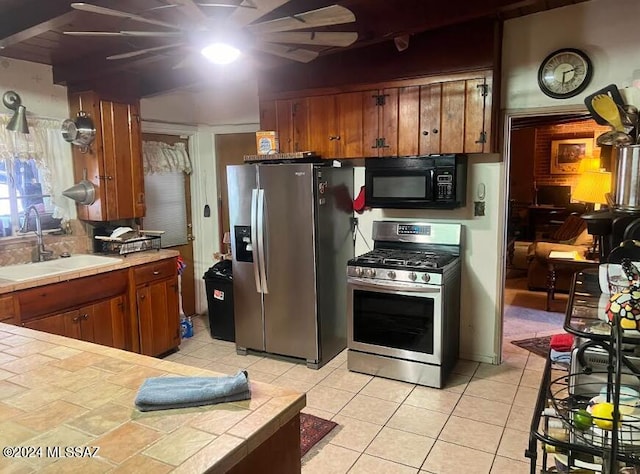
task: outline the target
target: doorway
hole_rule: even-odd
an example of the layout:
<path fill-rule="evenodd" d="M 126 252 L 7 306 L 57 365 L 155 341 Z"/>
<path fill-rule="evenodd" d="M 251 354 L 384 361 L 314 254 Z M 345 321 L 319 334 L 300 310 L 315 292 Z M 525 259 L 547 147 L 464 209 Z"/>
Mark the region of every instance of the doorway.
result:
<path fill-rule="evenodd" d="M 194 261 L 192 212 L 191 205 L 191 184 L 190 175 L 186 173 L 182 173 L 174 178 L 181 180 L 181 186 L 175 187 L 184 191 L 175 196 L 176 204 L 183 209 L 179 212 L 185 212 L 184 227 L 181 232 L 181 235 L 174 244 L 165 248 L 170 248 L 179 252 L 185 264 L 181 277 L 182 310 L 186 316 L 192 316 L 196 313 Z M 165 143 L 172 146 L 182 142 L 188 151 L 188 139 L 182 136 L 165 134 L 151 133 L 143 133 L 142 136 L 143 141 L 149 141 Z M 147 202 L 147 209 L 154 204 Z M 166 178 L 170 179 L 173 177 L 169 176 Z M 145 226 L 148 227 L 146 219 Z"/>
<path fill-rule="evenodd" d="M 553 241 L 553 234 L 563 223 L 569 215 L 584 212 L 585 206 L 570 196 L 580 177 L 578 173 L 552 173 L 551 141 L 579 138 L 593 139 L 608 128 L 597 125 L 585 110 L 577 107 L 563 109 L 536 109 L 506 113 L 504 126 L 505 186 L 506 191 L 505 210 L 502 304 L 502 341 L 523 339 L 561 332 L 568 295 L 567 291 L 556 293 L 547 312 L 546 283 L 547 265 L 534 266 L 535 260 L 544 253 L 533 243 L 540 241 Z M 546 190 L 557 190 L 550 195 L 558 197 L 558 202 L 542 203 L 546 198 Z M 594 146 L 594 157 L 600 158 L 600 149 Z M 568 189 L 569 196 L 564 195 Z"/>

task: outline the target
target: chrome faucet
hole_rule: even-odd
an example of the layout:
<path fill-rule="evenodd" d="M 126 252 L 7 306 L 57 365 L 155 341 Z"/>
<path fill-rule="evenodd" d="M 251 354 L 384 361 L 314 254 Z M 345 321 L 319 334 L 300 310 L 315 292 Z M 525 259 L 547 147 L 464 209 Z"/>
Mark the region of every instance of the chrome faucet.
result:
<path fill-rule="evenodd" d="M 19 231 L 23 233 L 28 231 L 29 223 L 29 217 L 32 210 L 35 214 L 36 229 L 37 241 L 37 245 L 38 261 L 41 262 L 51 259 L 53 255 L 53 251 L 45 249 L 43 238 L 43 234 L 42 229 L 40 215 L 37 209 L 33 204 L 24 212 L 24 221 L 21 229 Z"/>

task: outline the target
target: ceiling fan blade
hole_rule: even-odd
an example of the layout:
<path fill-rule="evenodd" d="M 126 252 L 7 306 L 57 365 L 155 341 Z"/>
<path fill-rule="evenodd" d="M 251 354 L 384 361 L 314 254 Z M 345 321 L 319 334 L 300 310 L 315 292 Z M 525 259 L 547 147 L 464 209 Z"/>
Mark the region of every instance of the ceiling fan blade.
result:
<path fill-rule="evenodd" d="M 198 6 L 203 7 L 212 7 L 235 8 L 240 8 L 257 9 L 256 5 L 250 4 L 236 4 L 220 3 L 216 3 L 208 2 L 206 3 L 197 3 Z"/>
<path fill-rule="evenodd" d="M 184 32 L 172 32 L 150 31 L 133 31 L 126 30 L 118 32 L 124 36 L 147 37 L 167 37 L 167 38 L 171 37 L 175 38 L 176 37 L 180 37 L 184 36 Z"/>
<path fill-rule="evenodd" d="M 121 36 L 125 36 L 120 32 L 115 32 L 93 31 L 66 31 L 62 34 L 72 36 L 87 36 L 104 37 Z"/>
<path fill-rule="evenodd" d="M 318 57 L 318 52 L 299 48 L 294 48 L 272 43 L 257 43 L 254 48 L 271 54 L 300 62 L 306 63 L 311 61 Z"/>
<path fill-rule="evenodd" d="M 255 21 L 288 2 L 290 0 L 243 0 L 242 5 L 252 5 L 256 8 L 237 8 L 229 17 L 237 26 L 245 26 Z"/>
<path fill-rule="evenodd" d="M 77 10 L 117 17 L 124 18 L 136 21 L 174 29 L 181 29 L 178 26 L 158 20 L 154 20 L 130 13 L 98 6 L 89 4 L 82 2 L 71 3 L 71 7 Z"/>
<path fill-rule="evenodd" d="M 350 23 L 355 21 L 355 15 L 348 9 L 339 5 L 333 5 L 327 7 L 274 20 L 247 26 L 247 29 L 253 33 L 265 33 L 286 31 L 341 24 Z"/>
<path fill-rule="evenodd" d="M 105 59 L 110 60 L 114 60 L 125 59 L 142 55 L 147 53 L 154 52 L 179 47 L 184 45 L 184 43 L 176 43 L 174 44 L 166 45 L 155 47 L 137 50 L 125 53 L 118 54 L 109 56 Z"/>
<path fill-rule="evenodd" d="M 106 37 L 111 37 L 116 36 L 120 37 L 124 36 L 143 37 L 179 37 L 183 36 L 183 32 L 170 32 L 148 31 L 122 31 L 114 32 L 92 31 L 66 31 L 62 33 L 71 36 L 83 36 Z"/>
<path fill-rule="evenodd" d="M 326 46 L 345 47 L 354 43 L 358 37 L 358 33 L 354 32 L 275 32 L 258 35 L 260 40 L 277 43 L 298 44 Z"/>

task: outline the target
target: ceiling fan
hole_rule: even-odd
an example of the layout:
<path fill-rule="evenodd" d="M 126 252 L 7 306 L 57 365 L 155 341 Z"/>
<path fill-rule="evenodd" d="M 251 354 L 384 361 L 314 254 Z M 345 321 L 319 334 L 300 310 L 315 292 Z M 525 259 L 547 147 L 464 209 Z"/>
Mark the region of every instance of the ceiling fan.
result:
<path fill-rule="evenodd" d="M 327 31 L 313 31 L 318 28 L 355 22 L 355 16 L 350 10 L 338 4 L 262 22 L 256 21 L 290 0 L 242 0 L 238 5 L 230 2 L 194 2 L 190 0 L 167 0 L 164 5 L 139 13 L 126 12 L 82 2 L 72 3 L 71 7 L 77 10 L 119 18 L 124 21 L 142 23 L 164 28 L 151 31 L 130 29 L 115 31 L 64 31 L 65 35 L 77 36 L 173 39 L 173 42 L 108 56 L 107 60 L 118 60 L 183 48 L 198 50 L 211 61 L 221 64 L 232 62 L 242 53 L 258 51 L 300 62 L 307 63 L 319 56 L 319 50 L 328 47 L 347 47 L 358 39 L 357 32 Z M 173 8 L 188 10 L 189 17 L 196 22 L 188 27 L 165 21 L 154 16 L 157 11 Z M 204 11 L 210 9 L 234 9 L 225 19 L 210 16 Z M 188 61 L 184 60 L 173 68 L 185 65 Z"/>

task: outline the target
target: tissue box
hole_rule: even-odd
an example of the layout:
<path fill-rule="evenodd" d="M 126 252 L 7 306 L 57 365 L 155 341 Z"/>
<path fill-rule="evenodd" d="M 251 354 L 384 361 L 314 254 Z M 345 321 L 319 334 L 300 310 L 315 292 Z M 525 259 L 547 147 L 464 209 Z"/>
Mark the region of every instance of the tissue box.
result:
<path fill-rule="evenodd" d="M 256 131 L 257 155 L 267 155 L 272 154 L 279 153 L 279 144 L 278 133 L 275 131 Z"/>

